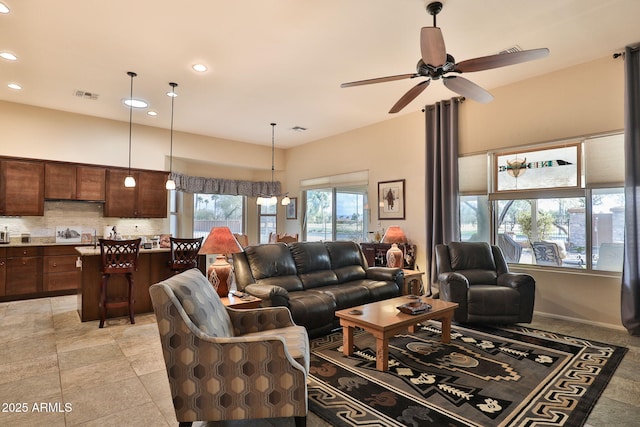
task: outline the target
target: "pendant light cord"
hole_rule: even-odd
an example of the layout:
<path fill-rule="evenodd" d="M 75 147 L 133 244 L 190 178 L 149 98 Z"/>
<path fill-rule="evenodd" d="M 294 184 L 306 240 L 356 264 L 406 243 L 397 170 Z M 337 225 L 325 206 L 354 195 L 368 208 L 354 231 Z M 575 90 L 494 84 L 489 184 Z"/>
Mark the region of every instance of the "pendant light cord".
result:
<path fill-rule="evenodd" d="M 174 101 L 176 96 L 175 93 L 175 89 L 178 85 L 177 83 L 171 82 L 169 83 L 172 88 L 171 103 L 171 110 L 170 133 L 170 176 L 172 172 L 172 157 L 173 137 L 174 114 Z"/>
<path fill-rule="evenodd" d="M 273 196 L 274 186 L 274 174 L 275 166 L 274 168 L 275 150 L 275 146 L 274 131 L 276 124 L 277 123 L 271 123 L 272 129 L 272 155 L 271 176 L 271 184 L 270 195 Z"/>
<path fill-rule="evenodd" d="M 130 112 L 129 135 L 129 154 L 128 171 L 128 175 L 131 176 L 131 150 L 132 128 L 132 114 L 133 104 L 132 106 L 133 98 L 133 78 L 138 75 L 134 72 L 130 72 L 130 71 L 126 73 L 131 77 L 130 90 L 129 106 Z"/>

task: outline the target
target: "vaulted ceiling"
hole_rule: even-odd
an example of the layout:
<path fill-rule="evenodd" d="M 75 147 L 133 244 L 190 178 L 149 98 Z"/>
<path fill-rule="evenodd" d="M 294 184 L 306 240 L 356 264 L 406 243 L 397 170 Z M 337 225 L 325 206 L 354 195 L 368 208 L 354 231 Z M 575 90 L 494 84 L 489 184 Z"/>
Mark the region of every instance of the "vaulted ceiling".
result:
<path fill-rule="evenodd" d="M 175 105 L 175 130 L 259 144 L 271 144 L 271 122 L 277 122 L 276 146 L 283 147 L 295 146 L 393 118 L 387 110 L 419 80 L 405 80 L 341 89 L 343 82 L 414 72 L 420 53 L 420 28 L 434 24 L 423 0 L 192 0 L 181 2 L 165 0 L 91 0 L 56 2 L 48 0 L 1 0 L 11 11 L 0 15 L 0 52 L 10 52 L 18 58 L 14 62 L 0 58 L 0 100 L 4 100 L 128 122 L 129 112 L 121 101 L 129 96 L 130 81 L 126 71 L 135 71 L 134 96 L 150 102 L 147 110 L 134 110 L 133 122 L 168 129 L 170 121 L 169 81 L 178 83 Z M 442 12 L 437 17 L 437 24 L 442 30 L 447 50 L 457 61 L 493 54 L 515 46 L 525 49 L 548 47 L 551 53 L 546 59 L 464 75 L 488 90 L 534 76 L 580 64 L 621 51 L 625 45 L 640 41 L 637 24 L 640 13 L 640 0 L 445 0 Z M 414 113 L 427 104 L 456 95 L 436 82 L 398 114 Z M 190 67 L 198 62 L 207 66 L 208 70 L 199 74 Z M 21 91 L 8 88 L 7 83 L 21 84 Z M 296 126 L 308 129 L 302 133 L 291 130 Z M 159 113 L 156 117 L 146 114 L 150 109 Z"/>

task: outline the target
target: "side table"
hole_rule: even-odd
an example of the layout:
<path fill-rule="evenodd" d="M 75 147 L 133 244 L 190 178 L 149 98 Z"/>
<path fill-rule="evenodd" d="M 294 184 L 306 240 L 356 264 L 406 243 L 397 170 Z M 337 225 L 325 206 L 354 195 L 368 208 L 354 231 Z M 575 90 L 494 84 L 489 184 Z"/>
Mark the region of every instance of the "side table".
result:
<path fill-rule="evenodd" d="M 404 277 L 403 287 L 402 292 L 403 295 L 413 294 L 414 295 L 420 295 L 423 287 L 423 281 L 422 276 L 426 273 L 418 270 L 403 269 Z"/>
<path fill-rule="evenodd" d="M 256 297 L 252 297 L 249 299 L 245 299 L 231 295 L 225 297 L 221 297 L 221 301 L 225 306 L 236 309 L 250 309 L 259 308 L 260 304 L 262 300 Z"/>

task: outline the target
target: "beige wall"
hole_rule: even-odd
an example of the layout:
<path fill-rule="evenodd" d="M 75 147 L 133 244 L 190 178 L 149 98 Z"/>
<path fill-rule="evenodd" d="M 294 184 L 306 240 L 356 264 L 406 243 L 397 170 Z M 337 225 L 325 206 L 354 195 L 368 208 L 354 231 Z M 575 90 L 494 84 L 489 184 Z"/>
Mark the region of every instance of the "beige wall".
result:
<path fill-rule="evenodd" d="M 482 104 L 467 100 L 460 107 L 460 154 L 467 154 L 623 129 L 623 62 L 607 57 L 596 61 L 518 83 L 491 90 L 495 98 L 490 104 Z M 410 241 L 418 246 L 418 264 L 422 270 L 426 270 L 424 250 L 424 119 L 419 111 L 347 133 L 287 150 L 286 155 L 287 168 L 286 185 L 289 191 L 298 192 L 300 180 L 367 169 L 369 170 L 369 192 L 372 220 L 370 226 L 375 229 L 377 222 L 377 182 L 403 178 L 407 180 L 407 215 L 405 221 L 383 221 L 383 226 L 398 224 L 404 229 Z M 589 275 L 578 272 L 560 272 L 532 267 L 519 270 L 533 274 L 537 281 L 536 312 L 561 318 L 565 317 L 621 329 L 620 320 L 620 276 Z M 287 231 L 297 231 L 298 223 L 288 220 Z"/>

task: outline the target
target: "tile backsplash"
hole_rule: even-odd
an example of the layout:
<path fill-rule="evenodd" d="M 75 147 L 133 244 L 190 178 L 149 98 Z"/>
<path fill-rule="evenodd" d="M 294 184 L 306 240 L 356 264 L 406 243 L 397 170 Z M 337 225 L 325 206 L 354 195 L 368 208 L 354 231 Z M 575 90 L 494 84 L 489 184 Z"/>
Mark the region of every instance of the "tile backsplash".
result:
<path fill-rule="evenodd" d="M 98 237 L 102 237 L 104 226 L 116 226 L 119 234 L 124 237 L 151 236 L 169 233 L 169 218 L 151 219 L 103 217 L 103 203 L 64 201 L 46 201 L 44 207 L 44 216 L 0 217 L 0 227 L 2 231 L 6 227 L 10 234 L 12 243 L 19 242 L 22 233 L 30 233 L 32 242 L 37 243 L 54 243 L 56 239 L 56 227 L 70 227 L 81 229 L 86 232 L 95 232 Z"/>

